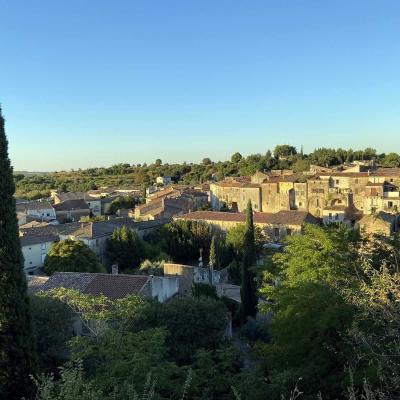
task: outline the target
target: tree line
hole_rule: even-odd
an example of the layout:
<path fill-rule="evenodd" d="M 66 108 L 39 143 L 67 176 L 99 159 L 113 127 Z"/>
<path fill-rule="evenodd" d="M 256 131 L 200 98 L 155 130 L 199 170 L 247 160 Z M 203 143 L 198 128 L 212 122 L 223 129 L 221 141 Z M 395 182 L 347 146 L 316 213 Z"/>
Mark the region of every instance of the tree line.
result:
<path fill-rule="evenodd" d="M 63 191 L 83 191 L 95 189 L 101 186 L 132 186 L 145 187 L 154 183 L 157 176 L 171 176 L 174 183 L 191 184 L 197 184 L 214 179 L 220 180 L 227 176 L 247 176 L 261 170 L 278 169 L 291 169 L 297 172 L 307 171 L 311 164 L 327 167 L 358 161 L 374 160 L 385 167 L 400 167 L 400 155 L 396 153 L 377 153 L 376 149 L 368 148 L 363 150 L 319 148 L 308 154 L 289 145 L 277 145 L 273 151 L 269 150 L 264 154 L 252 154 L 246 157 L 237 152 L 228 161 L 213 161 L 207 157 L 203 159 L 201 163 L 190 163 L 174 164 L 164 163 L 159 159 L 150 164 L 133 164 L 125 163 L 117 164 L 107 168 L 92 168 L 67 171 L 61 171 L 42 175 L 26 176 L 19 174 L 15 175 L 16 191 L 17 197 L 37 198 L 48 197 L 51 189 L 55 189 Z"/>

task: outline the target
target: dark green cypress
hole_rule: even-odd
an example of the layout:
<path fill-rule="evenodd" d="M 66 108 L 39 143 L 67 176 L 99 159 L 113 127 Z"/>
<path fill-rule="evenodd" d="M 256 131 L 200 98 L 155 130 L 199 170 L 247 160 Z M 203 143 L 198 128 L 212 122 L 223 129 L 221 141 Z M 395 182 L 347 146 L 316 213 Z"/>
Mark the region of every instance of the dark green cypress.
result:
<path fill-rule="evenodd" d="M 252 206 L 250 200 L 247 205 L 246 216 L 246 229 L 244 237 L 244 250 L 242 264 L 242 276 L 241 299 L 241 317 L 242 323 L 246 322 L 248 317 L 255 317 L 257 313 L 257 306 L 258 302 L 256 280 L 255 274 L 251 271 L 251 267 L 256 264 L 256 254 L 255 237 Z"/>
<path fill-rule="evenodd" d="M 12 169 L 8 155 L 8 144 L 5 133 L 4 120 L 0 107 L 0 399 L 17 400 L 24 396 L 29 399 L 32 395 L 32 382 L 29 375 L 34 372 L 34 343 L 32 331 L 26 280 L 23 269 L 23 257 L 20 245 L 14 195 L 15 188 Z"/>

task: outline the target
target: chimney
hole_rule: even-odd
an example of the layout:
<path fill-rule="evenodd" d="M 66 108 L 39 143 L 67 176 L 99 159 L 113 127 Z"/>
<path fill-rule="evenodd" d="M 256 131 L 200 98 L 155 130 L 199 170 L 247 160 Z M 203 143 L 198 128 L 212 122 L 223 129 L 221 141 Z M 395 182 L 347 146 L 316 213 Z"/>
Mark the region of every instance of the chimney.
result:
<path fill-rule="evenodd" d="M 111 268 L 111 274 L 114 275 L 118 275 L 119 273 L 119 271 L 118 264 L 113 264 Z"/>

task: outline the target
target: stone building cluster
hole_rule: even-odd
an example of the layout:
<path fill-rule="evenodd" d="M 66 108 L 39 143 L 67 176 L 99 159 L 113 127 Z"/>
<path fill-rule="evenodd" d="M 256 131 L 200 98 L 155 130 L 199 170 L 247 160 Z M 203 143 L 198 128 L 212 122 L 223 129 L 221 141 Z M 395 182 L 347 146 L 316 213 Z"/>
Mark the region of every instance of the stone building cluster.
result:
<path fill-rule="evenodd" d="M 289 170 L 274 170 L 266 172 L 258 172 L 251 177 L 227 178 L 222 181 L 212 183 L 210 187 L 211 205 L 214 210 L 219 210 L 223 207 L 227 207 L 234 211 L 243 212 L 250 199 L 254 212 L 274 213 L 293 210 L 308 212 L 314 216 L 322 219 L 324 223 L 337 222 L 345 222 L 353 226 L 365 215 L 370 215 L 382 212 L 397 215 L 400 210 L 400 168 L 383 168 L 367 165 L 358 164 L 331 169 L 313 166 L 306 173 L 295 173 Z"/>

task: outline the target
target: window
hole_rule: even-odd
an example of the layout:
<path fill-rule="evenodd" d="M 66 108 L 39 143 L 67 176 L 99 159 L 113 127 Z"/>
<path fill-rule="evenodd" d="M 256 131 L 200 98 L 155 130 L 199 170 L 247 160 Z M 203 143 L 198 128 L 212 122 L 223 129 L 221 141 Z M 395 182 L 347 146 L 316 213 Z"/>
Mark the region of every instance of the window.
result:
<path fill-rule="evenodd" d="M 299 203 L 300 208 L 303 204 L 302 202 L 299 202 Z"/>
<path fill-rule="evenodd" d="M 339 184 L 339 179 L 336 179 L 336 184 Z"/>
<path fill-rule="evenodd" d="M 336 214 L 335 216 L 335 220 L 339 220 L 339 214 Z"/>
<path fill-rule="evenodd" d="M 292 232 L 292 230 L 288 228 L 287 227 L 286 232 L 287 236 L 291 236 Z"/>
<path fill-rule="evenodd" d="M 274 234 L 275 238 L 279 237 L 280 233 L 280 232 L 279 228 L 274 228 Z"/>
<path fill-rule="evenodd" d="M 46 243 L 42 243 L 41 246 L 41 250 L 45 250 L 46 248 Z"/>
<path fill-rule="evenodd" d="M 392 208 L 393 207 L 393 203 L 394 202 L 390 201 L 388 203 L 388 208 Z"/>
<path fill-rule="evenodd" d="M 329 213 L 329 219 L 332 219 L 332 213 Z"/>

